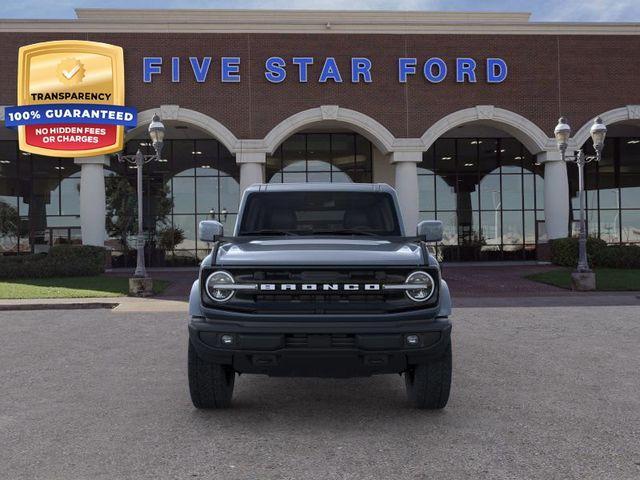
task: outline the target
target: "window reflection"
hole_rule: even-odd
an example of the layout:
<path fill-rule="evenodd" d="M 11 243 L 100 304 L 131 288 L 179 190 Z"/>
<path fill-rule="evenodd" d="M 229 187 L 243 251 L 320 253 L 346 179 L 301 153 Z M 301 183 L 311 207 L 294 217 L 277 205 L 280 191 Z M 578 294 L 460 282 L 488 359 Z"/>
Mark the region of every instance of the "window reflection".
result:
<path fill-rule="evenodd" d="M 508 258 L 534 258 L 536 245 L 538 241 L 536 223 L 538 216 L 543 217 L 543 182 L 542 171 L 534 165 L 534 158 L 518 140 L 509 138 L 440 138 L 423 156 L 423 161 L 418 165 L 421 218 L 436 217 L 444 222 L 445 234 L 442 251 L 445 260 L 498 260 Z"/>
<path fill-rule="evenodd" d="M 267 157 L 265 172 L 266 181 L 270 183 L 341 182 L 372 182 L 372 150 L 371 143 L 360 135 L 352 133 L 300 133 L 289 137 L 272 155 Z"/>
<path fill-rule="evenodd" d="M 600 162 L 593 162 L 588 165 L 585 172 L 585 182 L 587 210 L 587 228 L 590 235 L 597 236 L 609 243 L 636 243 L 640 241 L 637 234 L 636 212 L 640 209 L 640 139 L 628 137 L 607 137 Z M 576 165 L 568 164 L 568 171 L 571 205 L 570 214 L 574 233 L 577 233 L 577 225 L 579 217 L 578 173 Z M 593 151 L 590 139 L 583 147 L 586 152 Z"/>

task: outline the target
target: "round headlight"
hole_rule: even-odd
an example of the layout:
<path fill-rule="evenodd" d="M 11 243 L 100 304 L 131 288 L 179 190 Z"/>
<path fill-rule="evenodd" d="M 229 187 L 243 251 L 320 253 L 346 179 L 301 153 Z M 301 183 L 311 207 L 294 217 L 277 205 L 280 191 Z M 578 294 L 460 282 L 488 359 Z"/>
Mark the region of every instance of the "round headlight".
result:
<path fill-rule="evenodd" d="M 224 284 L 234 284 L 234 279 L 228 272 L 222 271 L 218 271 L 209 275 L 206 281 L 205 290 L 209 298 L 217 302 L 224 302 L 229 300 L 234 294 L 234 290 L 224 288 Z"/>
<path fill-rule="evenodd" d="M 420 285 L 420 288 L 406 290 L 406 295 L 412 300 L 416 302 L 423 302 L 429 300 L 435 291 L 435 283 L 433 277 L 428 273 L 421 271 L 417 271 L 410 274 L 405 281 L 406 284 L 413 284 Z"/>

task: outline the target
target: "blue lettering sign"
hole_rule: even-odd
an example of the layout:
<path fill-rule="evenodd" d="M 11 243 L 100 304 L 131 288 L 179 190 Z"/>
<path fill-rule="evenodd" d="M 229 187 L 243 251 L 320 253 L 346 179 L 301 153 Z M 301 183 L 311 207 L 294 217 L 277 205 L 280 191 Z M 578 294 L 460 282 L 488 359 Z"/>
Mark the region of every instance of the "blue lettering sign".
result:
<path fill-rule="evenodd" d="M 180 81 L 180 58 L 178 57 L 172 57 L 172 76 L 171 81 L 174 83 L 179 83 Z"/>
<path fill-rule="evenodd" d="M 413 75 L 416 73 L 416 69 L 417 59 L 415 58 L 399 58 L 398 63 L 399 68 L 398 71 L 398 78 L 400 83 L 406 83 L 408 74 Z"/>
<path fill-rule="evenodd" d="M 476 73 L 475 75 L 476 62 L 471 58 L 456 58 L 456 82 L 461 83 L 465 83 L 465 77 L 467 77 L 469 82 L 476 83 Z"/>
<path fill-rule="evenodd" d="M 143 83 L 152 83 L 152 75 L 159 74 L 161 73 L 162 57 L 143 57 Z"/>
<path fill-rule="evenodd" d="M 432 83 L 438 83 L 444 80 L 447 74 L 447 67 L 443 59 L 437 57 L 433 57 L 425 62 L 424 69 L 424 75 L 427 80 Z M 435 74 L 433 71 L 434 67 L 437 67 L 439 73 Z"/>
<path fill-rule="evenodd" d="M 190 62 L 194 75 L 196 82 L 201 83 L 205 82 L 210 67 L 211 61 L 211 57 L 204 57 L 201 65 L 199 62 L 197 57 L 189 57 Z"/>
<path fill-rule="evenodd" d="M 327 57 L 324 64 L 320 75 L 319 82 L 322 83 L 326 83 L 329 79 L 333 80 L 337 83 L 342 83 L 342 79 L 339 70 L 338 66 L 334 57 Z"/>
<path fill-rule="evenodd" d="M 236 83 L 240 82 L 239 66 L 240 66 L 240 57 L 221 57 L 221 81 L 224 83 Z"/>
<path fill-rule="evenodd" d="M 314 63 L 313 57 L 295 57 L 291 60 L 293 64 L 298 66 L 299 74 L 299 82 L 303 83 L 307 83 L 308 79 L 308 66 Z"/>
<path fill-rule="evenodd" d="M 504 59 L 498 58 L 487 58 L 487 83 L 500 83 L 504 81 L 507 77 L 508 69 L 507 64 Z"/>
<path fill-rule="evenodd" d="M 361 76 L 365 83 L 371 83 L 372 81 L 371 71 L 372 63 L 370 59 L 362 57 L 355 57 L 351 59 L 351 83 L 359 83 Z"/>
<path fill-rule="evenodd" d="M 286 66 L 286 62 L 280 57 L 271 57 L 266 60 L 265 65 L 266 70 L 265 75 L 267 80 L 273 83 L 280 83 L 285 80 L 286 76 L 286 71 L 284 67 Z"/>

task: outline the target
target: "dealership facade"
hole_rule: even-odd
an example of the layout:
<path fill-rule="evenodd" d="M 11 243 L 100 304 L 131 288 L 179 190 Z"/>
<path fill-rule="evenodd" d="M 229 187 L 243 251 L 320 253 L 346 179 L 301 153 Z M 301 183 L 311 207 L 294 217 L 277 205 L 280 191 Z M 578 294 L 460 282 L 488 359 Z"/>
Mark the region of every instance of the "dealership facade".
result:
<path fill-rule="evenodd" d="M 552 133 L 559 116 L 566 116 L 573 128 L 569 149 L 590 148 L 589 129 L 596 115 L 609 127 L 602 161 L 586 168 L 588 232 L 611 243 L 640 243 L 640 57 L 640 24 L 532 23 L 526 13 L 488 13 L 240 11 L 203 10 L 151 11 L 79 9 L 75 20 L 0 20 L 0 52 L 4 61 L 0 91 L 0 105 L 15 105 L 18 47 L 50 40 L 88 40 L 120 45 L 125 53 L 126 105 L 138 109 L 138 127 L 127 132 L 125 152 L 151 149 L 145 130 L 156 112 L 168 128 L 161 161 L 144 166 L 145 222 L 152 243 L 168 228 L 180 228 L 185 238 L 165 249 L 175 264 L 191 264 L 207 253 L 207 245 L 196 240 L 197 221 L 213 217 L 233 226 L 242 189 L 255 182 L 385 182 L 397 189 L 406 227 L 412 232 L 419 219 L 438 218 L 444 222 L 446 260 L 534 259 L 548 240 L 574 234 L 578 211 L 576 166 L 562 162 Z M 125 180 L 135 187 L 135 169 L 111 156 L 72 159 L 40 156 L 19 151 L 15 130 L 0 128 L 0 253 L 40 251 L 58 243 L 106 244 L 125 265 L 122 240 L 106 219 L 107 210 L 117 216 L 118 190 Z"/>

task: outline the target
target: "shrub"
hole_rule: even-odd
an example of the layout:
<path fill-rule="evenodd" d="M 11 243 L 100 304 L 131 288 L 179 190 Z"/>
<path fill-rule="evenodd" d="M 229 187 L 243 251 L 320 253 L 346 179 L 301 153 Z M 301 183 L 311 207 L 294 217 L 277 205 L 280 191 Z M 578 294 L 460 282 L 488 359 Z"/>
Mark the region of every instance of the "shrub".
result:
<path fill-rule="evenodd" d="M 81 276 L 91 276 L 100 274 L 104 272 L 106 249 L 94 246 L 58 245 L 51 248 L 48 254 L 44 253 L 6 257 L 0 257 L 0 278 L 35 278 Z"/>
<path fill-rule="evenodd" d="M 590 267 L 623 268 L 640 268 L 640 246 L 630 245 L 607 245 L 605 241 L 594 237 L 588 237 L 587 242 L 587 255 Z M 578 261 L 578 238 L 565 238 L 551 241 L 551 261 L 555 264 L 562 266 L 575 267 Z"/>

